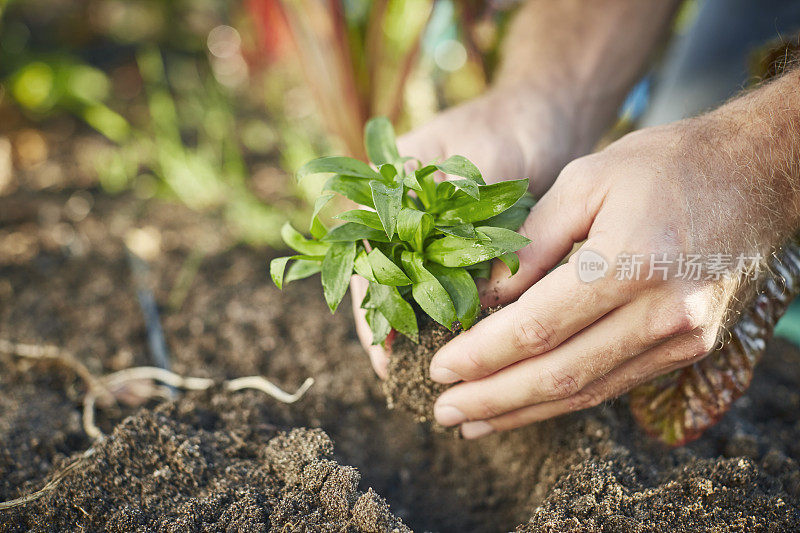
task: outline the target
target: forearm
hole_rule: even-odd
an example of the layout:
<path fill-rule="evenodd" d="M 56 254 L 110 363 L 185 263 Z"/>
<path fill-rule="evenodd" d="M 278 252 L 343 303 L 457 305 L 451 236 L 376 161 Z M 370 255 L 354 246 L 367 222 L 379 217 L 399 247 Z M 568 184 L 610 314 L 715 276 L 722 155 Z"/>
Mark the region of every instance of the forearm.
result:
<path fill-rule="evenodd" d="M 738 188 L 748 201 L 736 207 L 746 221 L 755 217 L 766 217 L 770 234 L 752 236 L 762 247 L 778 244 L 800 228 L 800 68 L 795 68 L 773 81 L 746 93 L 698 119 L 701 125 L 697 141 L 699 148 L 696 157 L 701 159 L 721 154 L 729 170 L 731 186 Z M 724 206 L 712 206 L 718 210 Z"/>
<path fill-rule="evenodd" d="M 558 102 L 576 123 L 576 151 L 583 152 L 589 151 L 604 130 L 609 126 L 626 94 L 641 74 L 656 47 L 665 37 L 674 13 L 680 2 L 676 0 L 529 0 L 516 15 L 504 44 L 503 61 L 495 81 L 495 88 L 544 93 Z"/>

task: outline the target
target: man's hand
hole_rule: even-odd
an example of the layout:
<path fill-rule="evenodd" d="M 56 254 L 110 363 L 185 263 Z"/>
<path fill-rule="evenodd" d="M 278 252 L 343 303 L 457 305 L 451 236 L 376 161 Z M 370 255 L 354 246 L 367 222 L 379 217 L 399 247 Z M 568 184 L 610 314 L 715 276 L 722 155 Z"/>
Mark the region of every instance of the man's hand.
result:
<path fill-rule="evenodd" d="M 710 352 L 752 266 L 750 258 L 766 255 L 798 227 L 798 163 L 794 155 L 800 139 L 797 84 L 800 74 L 744 97 L 707 116 L 630 134 L 601 152 L 570 163 L 534 209 L 521 231 L 534 242 L 520 252 L 521 269 L 511 278 L 503 265 L 496 265 L 494 276 L 483 296 L 484 305 L 513 302 L 457 337 L 437 353 L 431 364 L 431 378 L 442 383 L 462 382 L 444 392 L 435 405 L 436 420 L 447 427 L 460 424 L 464 437 L 473 438 L 596 405 L 658 375 L 693 362 Z M 586 238 L 581 250 L 592 250 L 610 262 L 606 276 L 589 283 L 579 280 L 577 267 L 581 251 L 557 267 L 573 246 Z M 686 258 L 698 254 L 702 265 L 710 265 L 718 254 L 729 260 L 730 276 L 711 275 L 707 267 L 698 279 L 685 279 Z M 632 258 L 641 264 L 638 271 L 623 266 Z"/>

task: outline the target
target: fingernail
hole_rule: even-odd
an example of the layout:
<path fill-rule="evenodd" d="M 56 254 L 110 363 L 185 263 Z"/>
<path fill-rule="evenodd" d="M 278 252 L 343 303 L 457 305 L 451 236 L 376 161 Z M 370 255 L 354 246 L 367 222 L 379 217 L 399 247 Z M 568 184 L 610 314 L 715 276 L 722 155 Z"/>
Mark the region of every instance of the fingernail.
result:
<path fill-rule="evenodd" d="M 466 439 L 476 439 L 485 436 L 494 432 L 493 426 L 485 421 L 476 421 L 472 422 L 466 422 L 461 425 L 461 434 Z"/>
<path fill-rule="evenodd" d="M 464 422 L 467 418 L 464 413 L 454 406 L 446 405 L 438 405 L 434 405 L 434 415 L 438 423 L 444 426 L 452 426 Z"/>
<path fill-rule="evenodd" d="M 436 365 L 431 367 L 430 372 L 430 376 L 433 381 L 440 383 L 447 384 L 462 380 L 461 376 L 449 369 L 441 366 Z"/>

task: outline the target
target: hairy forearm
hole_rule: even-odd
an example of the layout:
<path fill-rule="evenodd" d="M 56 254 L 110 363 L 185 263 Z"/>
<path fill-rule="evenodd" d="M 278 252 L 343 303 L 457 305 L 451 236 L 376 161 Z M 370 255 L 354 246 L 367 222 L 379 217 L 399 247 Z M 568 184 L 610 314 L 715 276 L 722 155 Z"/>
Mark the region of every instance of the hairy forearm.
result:
<path fill-rule="evenodd" d="M 795 68 L 772 81 L 735 98 L 719 108 L 697 119 L 701 126 L 697 145 L 699 149 L 695 157 L 704 158 L 721 154 L 723 163 L 729 170 L 731 186 L 736 187 L 748 202 L 738 207 L 743 218 L 764 217 L 769 223 L 770 235 L 753 235 L 761 244 L 775 244 L 800 229 L 800 68 Z"/>
<path fill-rule="evenodd" d="M 585 150 L 589 150 L 613 118 L 626 93 L 639 77 L 658 44 L 664 39 L 679 1 L 674 0 L 529 0 L 516 15 L 504 44 L 503 60 L 495 82 L 496 88 L 538 91 L 558 100 L 565 109 L 574 114 L 581 138 L 575 141 Z"/>

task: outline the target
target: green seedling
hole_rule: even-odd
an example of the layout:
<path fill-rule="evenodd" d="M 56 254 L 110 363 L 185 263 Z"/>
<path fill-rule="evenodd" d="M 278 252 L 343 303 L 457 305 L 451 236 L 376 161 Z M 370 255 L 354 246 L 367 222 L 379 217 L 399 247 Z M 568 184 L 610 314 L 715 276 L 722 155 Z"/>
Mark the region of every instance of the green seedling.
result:
<path fill-rule="evenodd" d="M 531 241 L 516 232 L 534 203 L 527 193 L 528 179 L 511 180 L 487 185 L 475 165 L 462 156 L 453 156 L 442 162 L 427 164 L 399 155 L 392 126 L 386 118 L 379 117 L 368 122 L 365 128 L 365 148 L 372 165 L 348 157 L 324 157 L 309 162 L 298 171 L 297 180 L 316 173 L 332 173 L 315 205 L 307 238 L 287 223 L 282 230 L 282 239 L 298 254 L 274 259 L 269 267 L 272 280 L 280 289 L 286 283 L 320 272 L 324 296 L 333 313 L 345 294 L 353 272 L 367 279 L 370 285 L 362 305 L 373 334 L 373 344 L 382 343 L 393 328 L 417 343 L 418 327 L 415 306 L 448 329 L 472 327 L 478 317 L 480 305 L 475 279 L 489 276 L 492 260 L 499 257 L 514 275 L 520 266 L 517 252 Z M 337 193 L 364 207 L 342 212 L 334 217 L 344 223 L 330 229 L 324 226 L 317 215 Z M 438 171 L 453 179 L 437 182 L 434 178 Z"/>

